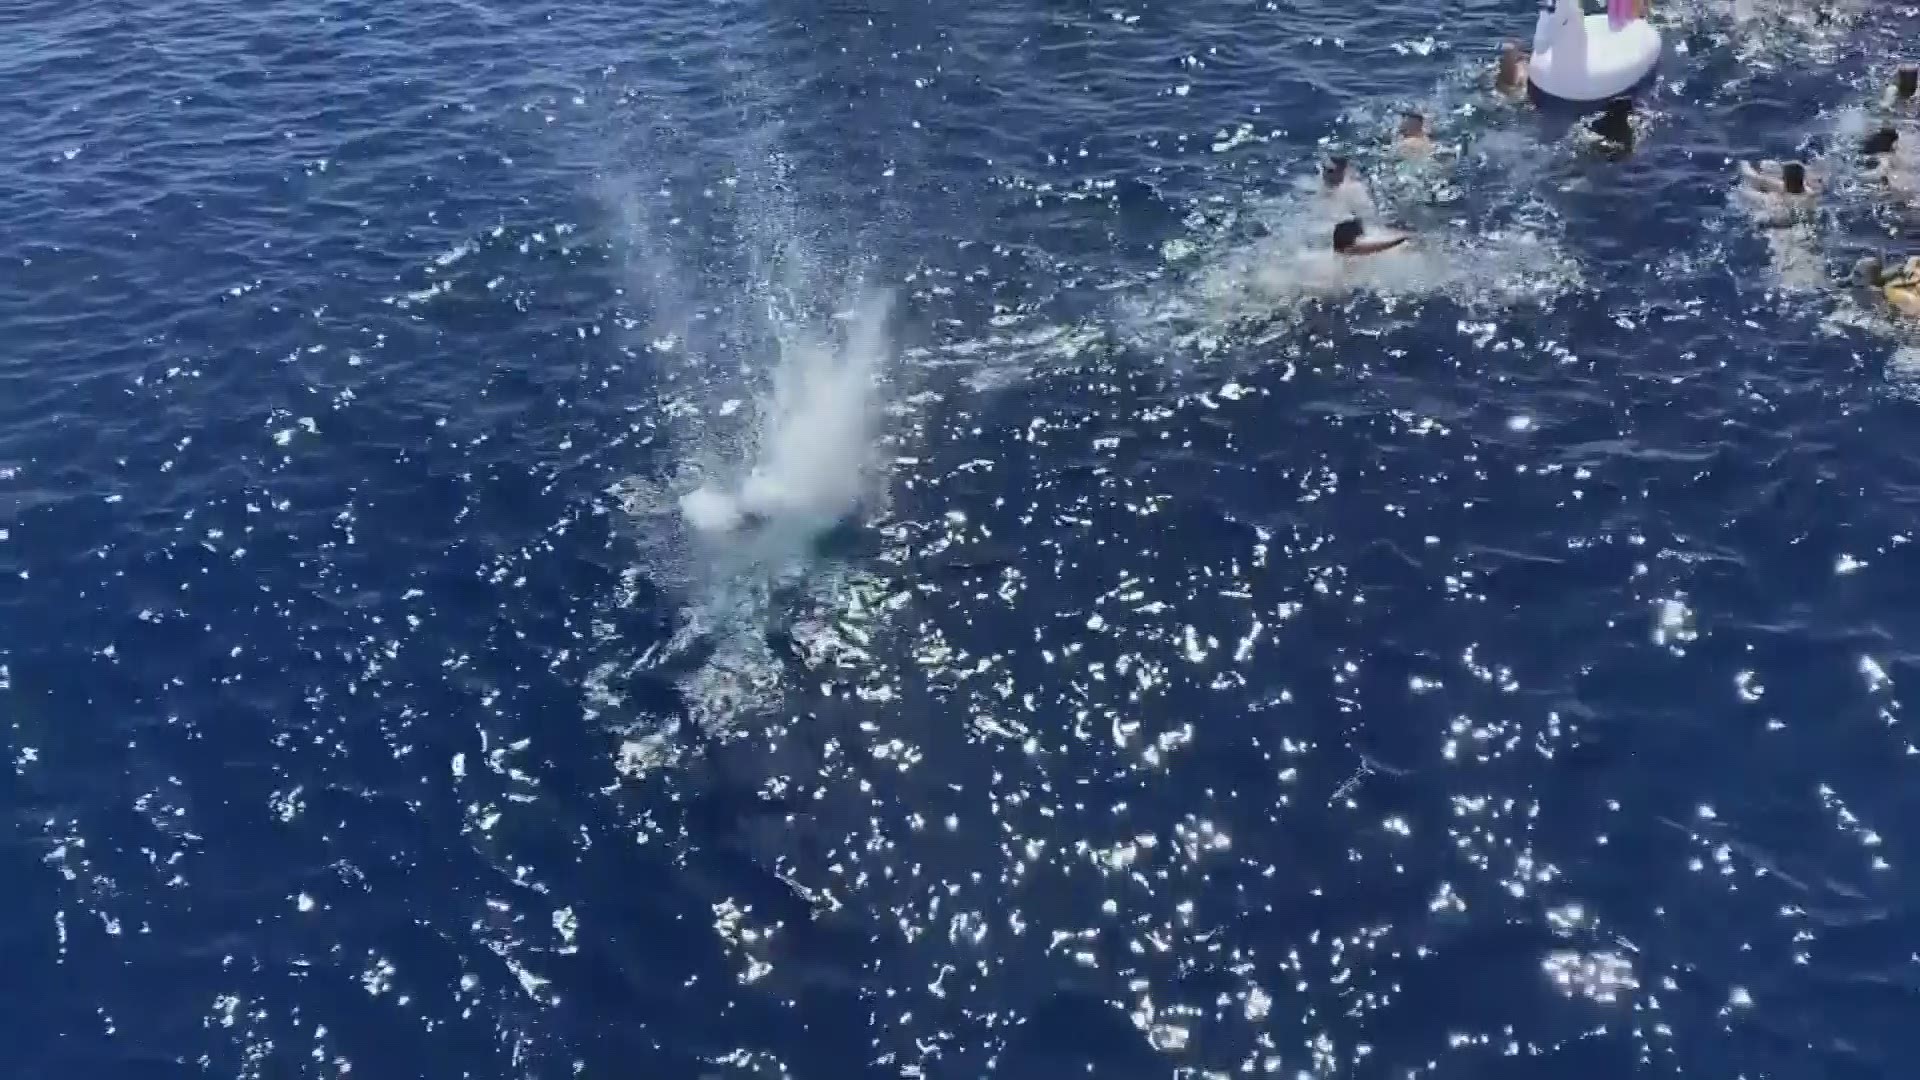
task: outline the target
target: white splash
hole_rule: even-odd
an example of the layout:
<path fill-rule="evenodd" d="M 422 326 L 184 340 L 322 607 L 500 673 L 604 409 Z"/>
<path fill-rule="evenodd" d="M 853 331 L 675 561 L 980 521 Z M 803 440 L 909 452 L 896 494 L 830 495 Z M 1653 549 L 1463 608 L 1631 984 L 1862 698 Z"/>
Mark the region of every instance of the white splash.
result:
<path fill-rule="evenodd" d="M 742 475 L 707 482 L 681 496 L 679 504 L 686 523 L 713 541 L 781 533 L 789 542 L 805 542 L 858 508 L 871 483 L 886 362 L 891 353 L 885 332 L 891 297 L 882 293 L 865 299 L 851 312 L 840 316 L 843 328 L 838 344 L 812 340 L 783 343 L 770 394 L 761 409 L 753 461 Z"/>
<path fill-rule="evenodd" d="M 631 565 L 593 630 L 598 656 L 583 687 L 583 713 L 622 737 L 615 768 L 630 775 L 675 764 L 703 738 L 728 738 L 748 718 L 775 708 L 786 693 L 795 623 L 839 602 L 857 570 L 821 551 L 821 535 L 882 505 L 885 475 L 877 449 L 890 435 L 891 407 L 910 388 L 889 336 L 892 294 L 875 289 L 855 243 L 841 239 L 841 217 L 830 198 L 810 198 L 808 179 L 774 148 L 777 130 L 752 133 L 737 156 L 713 165 L 729 179 L 725 200 L 699 199 L 700 214 L 684 214 L 681 206 L 703 177 L 649 172 L 609 177 L 600 193 L 624 234 L 631 294 L 639 299 L 628 351 L 651 384 L 651 402 L 635 401 L 634 472 L 611 487 Z M 674 611 L 666 639 L 644 645 L 628 640 L 617 612 L 664 608 Z M 647 153 L 643 169 L 678 160 L 671 154 Z"/>

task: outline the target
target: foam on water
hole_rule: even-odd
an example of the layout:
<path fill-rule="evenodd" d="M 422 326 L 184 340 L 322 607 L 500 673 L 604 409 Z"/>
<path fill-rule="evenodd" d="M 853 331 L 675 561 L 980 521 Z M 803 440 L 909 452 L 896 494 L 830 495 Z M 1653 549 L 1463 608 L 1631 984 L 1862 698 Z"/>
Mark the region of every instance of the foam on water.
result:
<path fill-rule="evenodd" d="M 717 477 L 681 497 L 685 521 L 712 543 L 735 545 L 751 535 L 782 537 L 791 545 L 805 542 L 859 507 L 873 476 L 874 443 L 880 418 L 878 395 L 890 349 L 884 333 L 890 298 L 882 293 L 868 298 L 844 318 L 846 327 L 840 342 L 782 340 L 781 356 L 771 378 L 771 393 L 761 405 L 754 459 L 743 474 Z"/>
<path fill-rule="evenodd" d="M 1903 393 L 1910 398 L 1920 397 L 1920 346 L 1906 345 L 1894 350 L 1887 362 L 1888 379 Z"/>
<path fill-rule="evenodd" d="M 608 1075 L 1499 1075 L 1536 1056 L 1564 1074 L 1818 1075 L 1898 1045 L 1898 1005 L 1831 990 L 1900 981 L 1905 887 L 1903 652 L 1898 414 L 1859 399 L 1859 374 L 1913 389 L 1920 359 L 1860 332 L 1915 335 L 1869 311 L 1814 349 L 1736 274 L 1767 279 L 1750 222 L 1683 235 L 1621 229 L 1641 249 L 1588 267 L 1605 295 L 1577 298 L 1570 252 L 1619 168 L 1568 168 L 1567 148 L 1446 87 L 1416 101 L 1460 158 L 1401 169 L 1378 160 L 1398 98 L 1362 104 L 1340 136 L 1421 245 L 1332 276 L 1323 237 L 1274 142 L 1224 140 L 1189 173 L 1173 155 L 1100 162 L 1116 105 L 1164 131 L 1232 129 L 1220 116 L 1154 111 L 1100 28 L 1146 37 L 1202 113 L 1250 72 L 1275 107 L 1315 114 L 1270 81 L 1328 68 L 1231 6 L 1201 5 L 1171 28 L 1027 8 L 978 13 L 1023 40 L 1062 36 L 1001 99 L 1101 129 L 1032 225 L 897 229 L 925 263 L 903 281 L 898 337 L 824 184 L 708 111 L 673 108 L 702 153 L 662 145 L 605 185 L 629 272 L 612 281 L 590 216 L 547 210 L 579 189 L 536 163 L 496 175 L 494 155 L 540 156 L 511 124 L 474 128 L 408 111 L 436 61 L 546 131 L 586 122 L 564 94 L 518 89 L 465 40 L 323 127 L 342 169 L 266 174 L 227 241 L 261 245 L 209 310 L 162 278 L 128 278 L 165 310 L 131 399 L 73 322 L 22 323 L 39 376 L 95 392 L 17 395 L 21 491 L 78 495 L 9 519 L 18 618 L 0 684 L 12 688 L 21 852 L 44 861 L 55 899 L 15 910 L 30 985 L 69 990 L 22 1003 L 29 1074 L 109 1061 L 194 1060 L 219 1075 L 263 1077 L 311 1054 L 316 1074 Z M 805 10 L 767 50 L 843 59 L 811 111 L 864 113 L 909 63 L 931 76 L 913 127 L 941 125 L 934 96 L 995 54 L 963 16 L 940 23 L 949 52 L 894 47 L 907 21 Z M 1758 135 L 1725 119 L 1754 105 L 1714 73 L 1657 121 L 1641 160 L 1665 196 L 1711 202 L 1721 151 L 1780 157 L 1803 132 L 1778 108 Z M 667 16 L 596 53 L 591 15 L 534 12 L 485 38 L 485 55 L 561 69 L 651 51 L 663 74 L 623 99 L 622 118 L 722 70 Z M 313 263 L 300 242 L 342 235 L 325 216 L 280 233 L 290 180 L 329 182 L 365 233 Z M 1896 212 L 1861 184 L 1797 255 L 1829 258 Z M 310 297 L 332 309 L 222 359 L 164 330 L 182 310 L 241 343 Z M 243 163 L 208 152 L 158 195 L 217 206 Z M 96 210 L 78 196 L 19 216 L 40 262 Z M 115 261 L 155 268 L 148 205 L 129 198 L 110 224 Z M 1018 159 L 1029 123 L 992 111 L 955 155 Z M 1142 174 L 1215 213 L 1179 216 L 1094 194 Z M 1144 359 L 1110 329 L 1110 298 L 1170 329 Z M 326 44 L 360 72 L 409 43 L 358 31 Z M 307 101 L 260 111 L 221 109 L 308 140 Z M 93 134 L 78 161 L 113 195 L 122 154 Z M 234 41 L 230 58 L 301 72 L 264 34 Z M 118 107 L 75 94 L 87 107 L 34 120 L 112 130 Z M 758 13 L 724 4 L 687 15 L 748 40 Z M 752 821 L 680 815 L 744 789 Z M 263 452 L 217 440 L 218 416 L 255 424 Z M 354 117 L 407 145 L 370 159 Z M 1371 346 L 1423 362 L 1370 379 Z M 586 666 L 587 738 L 564 711 Z M 603 789 L 608 726 L 629 782 Z M 97 328 L 116 298 L 93 285 L 82 313 Z M 400 23 L 413 41 L 447 44 L 432 21 Z M 1152 360 L 1202 369 L 1171 390 Z"/>
<path fill-rule="evenodd" d="M 756 158 L 727 179 L 742 216 L 746 297 L 699 275 L 684 240 L 677 260 L 659 254 L 675 245 L 649 245 L 646 289 L 668 318 L 651 320 L 665 396 L 660 435 L 672 465 L 621 482 L 616 491 L 634 524 L 640 580 L 677 582 L 688 601 L 682 626 L 656 664 L 718 648 L 680 688 L 713 723 L 778 689 L 780 664 L 763 646 L 766 628 L 824 597 L 818 588 L 781 594 L 823 572 L 812 551 L 815 537 L 883 491 L 873 451 L 887 437 L 878 420 L 915 396 L 888 374 L 884 300 L 865 294 L 830 334 L 815 312 L 846 274 L 810 246 L 823 232 L 800 208 L 788 164 L 762 140 Z M 1463 57 L 1429 92 L 1410 98 L 1363 100 L 1341 116 L 1356 170 L 1366 176 L 1372 197 L 1361 211 L 1374 231 L 1409 222 L 1415 242 L 1382 256 L 1344 260 L 1327 250 L 1332 219 L 1309 172 L 1264 197 L 1217 196 L 1185 236 L 1164 244 L 1166 272 L 1111 284 L 1107 318 L 1058 319 L 1041 303 L 997 311 L 984 332 L 903 350 L 915 368 L 964 367 L 973 390 L 999 390 L 1040 369 L 1076 364 L 1130 345 L 1176 363 L 1280 338 L 1312 311 L 1339 306 L 1376 329 L 1437 296 L 1479 312 L 1548 303 L 1583 285 L 1582 272 L 1561 245 L 1552 174 L 1572 151 L 1514 127 L 1521 112 L 1485 91 L 1488 57 Z M 1685 3 L 1655 15 L 1669 26 L 1727 35 L 1775 60 L 1825 54 L 1858 19 L 1852 4 L 1812 20 L 1776 4 Z M 1830 251 L 1816 231 L 1767 232 L 1775 285 L 1789 293 L 1818 294 Z M 1435 161 L 1399 162 L 1385 152 L 1394 116 L 1409 106 L 1427 114 L 1445 151 Z M 1714 271 L 1724 253 L 1670 257 L 1655 269 L 1664 282 Z M 692 341 L 703 332 L 731 343 L 771 334 L 769 355 L 721 355 Z M 1836 128 L 1864 127 L 1864 114 L 1841 113 Z"/>
<path fill-rule="evenodd" d="M 1742 65 L 1749 69 L 1742 80 L 1758 72 L 1770 72 L 1785 64 L 1796 62 L 1832 63 L 1867 11 L 1862 0 L 1838 0 L 1812 5 L 1792 0 L 1682 0 L 1674 5 L 1670 18 L 1685 28 L 1701 28 L 1725 35 Z M 1661 18 L 1660 5 L 1656 5 L 1656 22 Z"/>
<path fill-rule="evenodd" d="M 688 716 L 709 733 L 723 734 L 739 713 L 771 704 L 780 688 L 780 660 L 767 645 L 766 634 L 803 605 L 833 595 L 837 589 L 820 583 L 815 545 L 821 533 L 863 508 L 880 492 L 873 448 L 881 430 L 885 368 L 891 353 L 885 337 L 886 297 L 868 297 L 849 316 L 839 341 L 784 327 L 755 408 L 726 410 L 741 422 L 715 435 L 707 422 L 734 400 L 698 401 L 669 415 L 665 443 L 671 462 L 664 474 L 637 474 L 617 484 L 615 493 L 633 526 L 639 580 L 679 584 L 680 623 L 665 650 L 604 665 L 588 696 L 615 699 L 610 683 L 640 667 L 677 670 L 677 689 Z M 658 729 L 659 717 L 627 716 L 645 734 Z M 671 417 L 701 418 L 675 430 Z M 618 656 L 625 652 L 616 640 L 608 643 Z"/>
<path fill-rule="evenodd" d="M 1409 98 L 1363 98 L 1341 113 L 1339 135 L 1321 140 L 1325 151 L 1350 158 L 1350 190 L 1322 193 L 1315 160 L 1285 162 L 1278 193 L 1228 199 L 1192 215 L 1190 235 L 1163 246 L 1174 278 L 1127 295 L 1117 303 L 1122 338 L 1153 351 L 1216 353 L 1251 334 L 1264 339 L 1321 305 L 1353 306 L 1370 298 L 1389 314 L 1425 298 L 1446 297 L 1467 309 L 1483 311 L 1546 304 L 1583 284 L 1580 268 L 1561 246 L 1558 214 L 1544 197 L 1551 173 L 1572 149 L 1543 147 L 1536 135 L 1513 129 L 1521 114 L 1489 89 L 1489 57 L 1475 56 L 1455 63 L 1429 92 Z M 1330 249 L 1333 223 L 1358 216 L 1370 234 L 1411 233 L 1410 243 L 1373 257 L 1343 258 Z M 1395 123 L 1405 109 L 1425 115 L 1437 146 L 1430 156 L 1405 160 L 1391 151 Z"/>
<path fill-rule="evenodd" d="M 1349 259 L 1330 251 L 1332 217 L 1318 192 L 1302 192 L 1257 202 L 1244 210 L 1256 238 L 1236 241 L 1238 214 L 1218 227 L 1219 239 L 1195 261 L 1196 265 L 1170 288 L 1120 301 L 1124 335 L 1143 345 L 1215 352 L 1260 323 L 1293 321 L 1316 303 L 1345 305 L 1358 296 L 1373 296 L 1391 310 L 1404 301 L 1444 295 L 1471 309 L 1546 302 L 1580 281 L 1578 268 L 1540 228 L 1519 223 L 1477 231 L 1448 223 L 1417 232 L 1407 245 L 1376 255 Z M 1169 252 L 1178 259 L 1186 248 Z"/>
<path fill-rule="evenodd" d="M 731 155 L 679 176 L 657 175 L 673 157 L 652 146 L 628 172 L 602 184 L 602 201 L 614 210 L 625 234 L 629 283 L 638 309 L 632 351 L 646 366 L 653 392 L 633 405 L 645 430 L 645 461 L 611 488 L 635 564 L 596 631 L 604 657 L 584 687 L 588 715 L 627 733 L 621 761 L 629 769 L 670 762 L 684 749 L 683 719 L 708 735 L 725 736 L 737 717 L 778 700 L 783 668 L 767 637 L 810 604 L 838 591 L 816 548 L 822 532 L 884 503 L 874 446 L 884 433 L 894 354 L 888 335 L 891 294 L 868 285 L 849 244 L 818 224 L 832 215 L 808 203 L 792 162 L 777 148 L 777 130 L 745 131 Z M 619 611 L 676 608 L 675 625 L 666 644 L 637 654 L 616 628 Z M 681 214 L 677 200 L 711 198 L 725 191 L 724 213 Z M 642 707 L 630 690 L 652 684 L 659 707 Z"/>

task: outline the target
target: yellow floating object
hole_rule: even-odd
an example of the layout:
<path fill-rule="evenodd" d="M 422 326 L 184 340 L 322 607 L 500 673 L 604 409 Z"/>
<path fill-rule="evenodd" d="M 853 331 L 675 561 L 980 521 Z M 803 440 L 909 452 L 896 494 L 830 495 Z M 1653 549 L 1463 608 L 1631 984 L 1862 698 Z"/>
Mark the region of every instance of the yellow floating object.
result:
<path fill-rule="evenodd" d="M 1883 284 L 1882 291 L 1889 303 L 1898 310 L 1907 315 L 1920 318 L 1920 257 L 1911 257 Z"/>

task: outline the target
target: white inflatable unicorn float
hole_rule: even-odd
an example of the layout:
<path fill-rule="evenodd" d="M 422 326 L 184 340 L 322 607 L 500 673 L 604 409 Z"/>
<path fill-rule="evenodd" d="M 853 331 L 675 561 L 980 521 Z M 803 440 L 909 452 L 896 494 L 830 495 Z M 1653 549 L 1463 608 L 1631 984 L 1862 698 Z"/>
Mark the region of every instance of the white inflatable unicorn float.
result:
<path fill-rule="evenodd" d="M 1581 0 L 1543 0 L 1528 67 L 1530 81 L 1542 94 L 1574 102 L 1593 102 L 1615 97 L 1636 86 L 1650 73 L 1660 58 L 1663 43 L 1658 32 L 1639 14 L 1640 0 L 1608 0 L 1606 14 L 1585 15 Z"/>

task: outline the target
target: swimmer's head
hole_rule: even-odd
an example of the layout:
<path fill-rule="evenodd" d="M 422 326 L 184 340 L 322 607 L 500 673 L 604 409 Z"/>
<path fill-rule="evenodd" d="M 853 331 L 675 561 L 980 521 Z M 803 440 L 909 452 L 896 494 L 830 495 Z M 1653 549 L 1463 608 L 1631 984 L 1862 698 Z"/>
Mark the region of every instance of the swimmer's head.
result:
<path fill-rule="evenodd" d="M 1426 133 L 1426 122 L 1424 116 L 1418 112 L 1410 111 L 1402 113 L 1399 129 L 1400 138 L 1415 139 L 1424 137 Z"/>
<path fill-rule="evenodd" d="M 1616 122 L 1625 122 L 1632 115 L 1634 103 L 1631 97 L 1622 96 L 1610 99 L 1606 105 L 1604 115 L 1608 120 Z"/>
<path fill-rule="evenodd" d="M 1898 100 L 1905 101 L 1913 99 L 1920 90 L 1920 66 L 1912 65 L 1903 65 L 1896 70 L 1894 84 L 1895 95 Z"/>
<path fill-rule="evenodd" d="M 1784 190 L 1791 194 L 1803 194 L 1806 190 L 1806 169 L 1804 164 L 1799 162 L 1787 162 L 1781 166 L 1781 179 Z"/>
<path fill-rule="evenodd" d="M 1351 250 L 1363 234 L 1363 223 L 1357 218 L 1342 220 L 1334 226 L 1332 241 L 1333 248 L 1336 252 L 1345 253 Z"/>
<path fill-rule="evenodd" d="M 1322 177 L 1324 185 L 1329 188 L 1337 187 L 1344 182 L 1347 174 L 1348 160 L 1345 156 L 1334 155 L 1329 157 L 1322 167 Z"/>
<path fill-rule="evenodd" d="M 1883 126 L 1864 139 L 1862 145 L 1862 152 L 1867 155 L 1874 155 L 1886 153 L 1893 150 L 1898 141 L 1898 133 L 1890 126 Z"/>
<path fill-rule="evenodd" d="M 1883 261 L 1876 256 L 1868 255 L 1857 259 L 1852 270 L 1855 284 L 1867 287 L 1875 287 L 1879 285 L 1883 271 Z"/>

